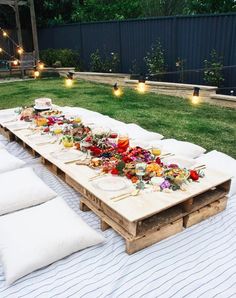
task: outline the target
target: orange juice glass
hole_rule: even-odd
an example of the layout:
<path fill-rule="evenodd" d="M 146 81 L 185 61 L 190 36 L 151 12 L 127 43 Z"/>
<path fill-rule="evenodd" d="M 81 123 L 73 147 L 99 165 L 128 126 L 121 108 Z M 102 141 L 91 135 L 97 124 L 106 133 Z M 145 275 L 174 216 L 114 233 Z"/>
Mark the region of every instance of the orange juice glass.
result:
<path fill-rule="evenodd" d="M 157 147 L 152 147 L 151 151 L 153 155 L 157 156 L 161 155 L 161 148 Z"/>
<path fill-rule="evenodd" d="M 39 126 L 43 126 L 47 125 L 47 119 L 45 118 L 37 118 L 36 121 L 36 125 Z"/>
<path fill-rule="evenodd" d="M 122 151 L 126 151 L 129 147 L 129 139 L 128 135 L 121 135 L 122 136 L 119 136 L 118 140 L 118 144 L 117 145 L 119 150 L 120 148 Z"/>

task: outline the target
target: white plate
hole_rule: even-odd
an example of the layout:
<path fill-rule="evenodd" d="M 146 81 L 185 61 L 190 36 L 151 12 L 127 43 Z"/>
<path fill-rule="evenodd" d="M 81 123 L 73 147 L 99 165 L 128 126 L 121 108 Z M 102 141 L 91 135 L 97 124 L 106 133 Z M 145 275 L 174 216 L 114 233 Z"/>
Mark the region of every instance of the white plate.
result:
<path fill-rule="evenodd" d="M 120 177 L 114 177 L 110 176 L 112 177 L 104 177 L 96 180 L 92 182 L 93 186 L 100 189 L 100 190 L 107 191 L 119 191 L 130 187 L 130 185 L 128 181 L 124 178 Z"/>
<path fill-rule="evenodd" d="M 65 162 L 68 161 L 79 159 L 84 155 L 83 153 L 79 151 L 73 150 L 67 149 L 69 150 L 65 150 L 54 152 L 52 152 L 51 155 L 52 157 Z"/>
<path fill-rule="evenodd" d="M 54 140 L 55 138 L 56 137 L 51 135 L 45 134 L 46 135 L 38 134 L 37 135 L 33 135 L 28 137 L 28 139 L 32 142 L 36 144 L 38 143 L 49 142 Z"/>

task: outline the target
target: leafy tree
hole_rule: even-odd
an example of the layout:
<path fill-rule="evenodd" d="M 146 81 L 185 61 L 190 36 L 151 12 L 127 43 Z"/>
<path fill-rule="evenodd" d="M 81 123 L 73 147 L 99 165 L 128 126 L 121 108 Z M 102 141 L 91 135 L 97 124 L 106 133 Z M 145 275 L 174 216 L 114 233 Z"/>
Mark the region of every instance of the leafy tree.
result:
<path fill-rule="evenodd" d="M 187 9 L 189 14 L 195 14 L 214 13 L 219 13 L 236 12 L 236 1 L 234 0 L 190 0 L 188 4 L 188 9 Z"/>
<path fill-rule="evenodd" d="M 188 1 L 186 0 L 144 0 L 139 2 L 142 8 L 142 14 L 140 14 L 144 17 L 167 16 L 168 16 L 184 14 L 186 6 Z"/>
<path fill-rule="evenodd" d="M 230 12 L 236 12 L 236 4 L 235 0 L 59 0 L 35 0 L 35 6 L 38 26 L 44 26 L 58 24 L 62 24 L 81 21 L 84 22 L 110 20 L 119 20 L 144 17 L 167 16 L 185 14 L 219 13 Z M 0 5 L 0 26 L 7 27 L 15 27 L 15 18 L 13 9 L 6 5 Z M 27 27 L 30 22 L 29 9 L 25 7 L 20 7 L 21 21 L 23 27 Z"/>
<path fill-rule="evenodd" d="M 74 1 L 74 10 L 71 16 L 72 21 L 89 21 L 110 20 L 120 20 L 130 18 L 136 18 L 140 16 L 141 12 L 140 0 L 109 0 L 86 0 L 82 1 Z"/>

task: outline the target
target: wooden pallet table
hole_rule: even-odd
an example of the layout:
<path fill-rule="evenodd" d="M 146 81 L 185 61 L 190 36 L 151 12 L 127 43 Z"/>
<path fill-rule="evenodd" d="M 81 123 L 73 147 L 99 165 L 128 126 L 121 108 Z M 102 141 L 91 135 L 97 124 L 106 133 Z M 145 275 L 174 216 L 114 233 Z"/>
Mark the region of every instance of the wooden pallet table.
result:
<path fill-rule="evenodd" d="M 14 136 L 19 141 L 35 155 L 39 155 L 43 164 L 59 177 L 81 194 L 80 209 L 83 211 L 92 211 L 101 219 L 101 228 L 103 231 L 109 228 L 113 229 L 125 239 L 127 253 L 131 254 L 177 233 L 214 215 L 224 210 L 227 204 L 227 195 L 229 191 L 231 178 L 229 175 L 206 169 L 206 176 L 198 183 L 193 183 L 189 184 L 187 191 L 178 191 L 170 193 L 159 192 L 143 193 L 135 197 L 129 197 L 121 201 L 115 202 L 111 199 L 115 194 L 100 190 L 89 181 L 90 177 L 94 176 L 94 170 L 84 166 L 79 166 L 74 163 L 70 164 L 66 164 L 61 161 L 54 158 L 51 153 L 57 151 L 60 147 L 55 144 L 49 144 L 42 146 L 38 146 L 32 143 L 26 136 L 30 130 L 25 130 L 17 131 L 9 130 Z"/>
<path fill-rule="evenodd" d="M 0 134 L 7 138 L 8 142 L 9 140 L 10 142 L 15 140 L 15 138 L 14 134 L 10 131 L 4 126 L 0 124 Z"/>

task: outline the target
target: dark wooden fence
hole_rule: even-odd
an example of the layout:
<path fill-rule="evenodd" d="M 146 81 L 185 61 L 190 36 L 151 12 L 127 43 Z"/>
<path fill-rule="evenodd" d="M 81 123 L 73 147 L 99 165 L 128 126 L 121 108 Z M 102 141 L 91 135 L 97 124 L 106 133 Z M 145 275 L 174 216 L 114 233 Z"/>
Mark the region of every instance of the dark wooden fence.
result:
<path fill-rule="evenodd" d="M 166 63 L 168 71 L 176 71 L 176 62 L 178 58 L 185 60 L 185 69 L 199 69 L 203 68 L 203 60 L 209 59 L 209 55 L 212 49 L 216 50 L 218 54 L 223 56 L 223 61 L 225 66 L 229 66 L 236 65 L 236 13 L 230 14 L 166 17 L 135 20 L 101 22 L 72 24 L 47 28 L 43 28 L 39 30 L 39 41 L 40 49 L 55 48 L 67 48 L 78 50 L 85 67 L 85 70 L 89 70 L 90 58 L 90 54 L 98 49 L 106 55 L 112 52 L 117 52 L 120 57 L 120 72 L 129 73 L 132 66 L 132 62 L 135 60 L 141 71 L 145 71 L 145 64 L 143 58 L 150 49 L 151 45 L 158 39 L 161 41 L 165 54 Z M 236 86 L 236 67 L 224 68 L 224 74 L 225 80 L 223 85 L 228 88 Z M 203 83 L 203 71 L 192 71 L 184 73 L 184 82 L 200 84 Z M 165 76 L 165 80 L 172 81 L 179 81 L 179 75 L 175 74 L 169 74 Z"/>

